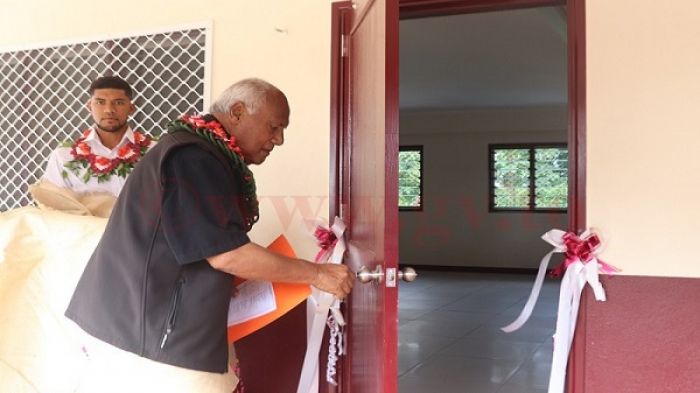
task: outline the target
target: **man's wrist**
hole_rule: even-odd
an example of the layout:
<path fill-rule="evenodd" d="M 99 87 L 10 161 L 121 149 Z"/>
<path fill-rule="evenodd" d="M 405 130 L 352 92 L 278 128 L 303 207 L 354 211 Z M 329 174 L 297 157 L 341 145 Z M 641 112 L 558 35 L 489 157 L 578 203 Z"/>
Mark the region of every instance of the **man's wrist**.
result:
<path fill-rule="evenodd" d="M 309 264 L 312 270 L 312 280 L 309 284 L 315 287 L 318 287 L 319 284 L 321 279 L 321 269 L 319 264 L 314 263 L 306 261 L 304 261 L 304 262 Z"/>

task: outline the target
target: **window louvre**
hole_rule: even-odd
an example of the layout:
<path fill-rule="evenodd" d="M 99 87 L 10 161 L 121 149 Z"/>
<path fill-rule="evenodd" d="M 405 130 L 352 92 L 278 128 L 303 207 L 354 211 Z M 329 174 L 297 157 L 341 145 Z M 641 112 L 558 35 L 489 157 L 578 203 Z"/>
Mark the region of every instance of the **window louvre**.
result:
<path fill-rule="evenodd" d="M 531 144 L 527 145 L 489 145 L 490 191 L 490 211 L 566 211 L 568 194 L 568 150 L 565 144 Z"/>
<path fill-rule="evenodd" d="M 401 146 L 399 150 L 399 168 L 398 172 L 399 180 L 399 186 L 398 188 L 399 194 L 398 198 L 400 210 L 422 210 L 422 193 L 423 171 L 423 153 L 422 146 Z"/>
<path fill-rule="evenodd" d="M 535 208 L 551 208 L 566 209 L 567 205 L 568 189 L 568 150 L 565 148 L 538 148 L 534 150 L 535 157 L 534 161 L 535 165 Z"/>

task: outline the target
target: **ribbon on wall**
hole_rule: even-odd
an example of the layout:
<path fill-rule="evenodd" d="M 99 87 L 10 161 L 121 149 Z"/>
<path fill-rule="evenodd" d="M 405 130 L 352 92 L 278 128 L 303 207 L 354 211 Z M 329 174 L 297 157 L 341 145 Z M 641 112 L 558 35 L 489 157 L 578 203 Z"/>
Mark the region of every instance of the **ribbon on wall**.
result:
<path fill-rule="evenodd" d="M 335 363 L 340 355 L 344 354 L 343 332 L 341 328 L 345 326 L 345 321 L 340 309 L 340 301 L 331 294 L 313 287 L 309 300 L 313 310 L 313 315 L 309 324 L 307 336 L 307 348 L 304 359 L 297 393 L 310 393 L 318 391 L 317 383 L 319 368 L 319 356 L 321 343 L 326 325 L 331 329 L 331 341 L 329 345 L 328 364 L 326 378 L 329 383 L 336 385 L 334 377 L 336 370 Z M 331 227 L 317 224 L 314 234 L 321 249 L 314 259 L 316 263 L 326 263 L 341 264 L 346 248 L 344 233 L 346 228 L 344 222 L 336 216 Z"/>
<path fill-rule="evenodd" d="M 522 327 L 529 318 L 537 302 L 549 262 L 554 253 L 565 253 L 565 261 L 551 271 L 553 276 L 563 276 L 560 291 L 556 328 L 554 336 L 554 346 L 552 366 L 549 383 L 548 393 L 563 393 L 566 375 L 566 367 L 574 335 L 582 291 L 586 284 L 591 285 L 596 301 L 606 301 L 605 292 L 599 280 L 599 273 L 611 274 L 620 270 L 602 261 L 597 256 L 601 249 L 600 237 L 590 229 L 578 236 L 574 233 L 553 229 L 543 235 L 542 239 L 554 246 L 554 249 L 544 256 L 541 261 L 536 279 L 529 297 L 519 316 L 510 324 L 500 329 L 508 334 Z"/>

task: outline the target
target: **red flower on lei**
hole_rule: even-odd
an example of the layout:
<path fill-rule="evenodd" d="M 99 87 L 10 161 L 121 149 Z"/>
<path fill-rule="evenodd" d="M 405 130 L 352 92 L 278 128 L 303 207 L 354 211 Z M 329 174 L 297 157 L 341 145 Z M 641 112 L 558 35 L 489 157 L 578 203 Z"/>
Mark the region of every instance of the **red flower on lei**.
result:
<path fill-rule="evenodd" d="M 82 177 L 83 181 L 88 182 L 91 177 L 96 177 L 99 182 L 107 181 L 114 174 L 124 178 L 130 173 L 134 166 L 148 149 L 152 142 L 152 138 L 138 131 L 133 132 L 134 142 L 129 141 L 119 149 L 115 158 L 110 158 L 94 154 L 90 146 L 85 140 L 90 134 L 92 130 L 88 129 L 83 132 L 82 136 L 73 143 L 70 150 L 73 160 L 66 163 L 65 167 L 79 177 L 80 167 L 86 170 Z M 68 174 L 64 172 L 64 177 Z"/>
<path fill-rule="evenodd" d="M 243 155 L 240 147 L 238 147 L 236 139 L 233 135 L 229 135 L 218 121 L 214 120 L 208 121 L 204 120 L 202 116 L 193 116 L 185 114 L 181 118 L 182 121 L 196 128 L 204 128 L 215 136 L 224 143 L 229 150 L 235 153 L 243 160 Z"/>

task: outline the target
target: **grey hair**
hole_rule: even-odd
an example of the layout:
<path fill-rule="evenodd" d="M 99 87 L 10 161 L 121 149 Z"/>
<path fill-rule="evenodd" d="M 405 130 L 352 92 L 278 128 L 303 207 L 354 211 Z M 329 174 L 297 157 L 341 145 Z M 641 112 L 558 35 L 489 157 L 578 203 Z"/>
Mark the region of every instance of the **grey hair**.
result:
<path fill-rule="evenodd" d="M 264 104 L 269 93 L 278 93 L 284 95 L 277 87 L 261 79 L 255 78 L 248 78 L 239 81 L 229 87 L 217 98 L 215 102 L 210 105 L 210 112 L 215 113 L 225 113 L 229 111 L 231 107 L 238 102 L 242 102 L 250 113 L 254 113 Z"/>

